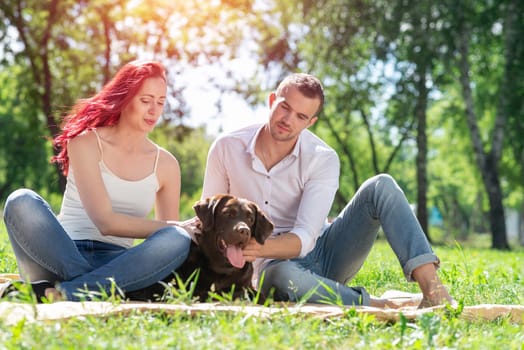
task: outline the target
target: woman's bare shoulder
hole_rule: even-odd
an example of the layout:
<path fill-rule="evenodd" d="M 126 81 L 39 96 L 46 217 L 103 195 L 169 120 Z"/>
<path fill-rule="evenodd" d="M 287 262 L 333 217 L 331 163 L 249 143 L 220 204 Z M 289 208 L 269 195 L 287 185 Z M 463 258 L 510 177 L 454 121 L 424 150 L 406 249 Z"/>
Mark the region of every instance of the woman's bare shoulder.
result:
<path fill-rule="evenodd" d="M 157 145 L 157 146 L 159 150 L 159 163 L 162 163 L 167 166 L 174 166 L 178 167 L 178 161 L 176 157 L 170 152 L 164 148 Z"/>
<path fill-rule="evenodd" d="M 165 149 L 159 146 L 157 146 L 159 150 L 159 156 L 157 170 L 157 174 L 160 178 L 171 179 L 175 176 L 179 176 L 180 172 L 180 166 L 178 161 L 172 153 Z"/>
<path fill-rule="evenodd" d="M 97 136 L 96 136 L 94 131 L 90 130 L 87 130 L 76 136 L 70 140 L 68 144 L 68 148 L 77 148 L 92 147 L 92 145 L 96 144 L 97 140 Z"/>

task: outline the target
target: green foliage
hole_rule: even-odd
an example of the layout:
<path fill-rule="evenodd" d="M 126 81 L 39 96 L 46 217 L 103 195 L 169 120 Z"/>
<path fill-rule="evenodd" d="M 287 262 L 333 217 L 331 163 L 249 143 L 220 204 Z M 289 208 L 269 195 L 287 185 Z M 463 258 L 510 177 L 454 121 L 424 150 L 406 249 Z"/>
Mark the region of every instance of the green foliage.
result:
<path fill-rule="evenodd" d="M 522 249 L 501 253 L 487 249 L 486 236 L 470 233 L 486 230 L 487 199 L 471 146 L 468 127 L 464 122 L 464 102 L 457 83 L 456 45 L 457 25 L 470 26 L 470 61 L 476 113 L 485 150 L 493 140 L 492 128 L 494 117 L 503 112 L 508 117 L 500 170 L 506 205 L 522 208 L 523 164 L 523 45 L 523 2 L 508 0 L 494 2 L 456 1 L 425 2 L 401 1 L 276 1 L 266 4 L 250 1 L 73 1 L 12 1 L 0 4 L 0 78 L 3 84 L 0 88 L 0 202 L 15 188 L 26 186 L 38 190 L 57 210 L 60 203 L 56 174 L 47 162 L 51 154 L 48 116 L 54 125 L 75 99 L 90 96 L 113 74 L 120 64 L 142 53 L 165 61 L 170 71 L 170 106 L 165 116 L 175 125 L 181 125 L 190 112 L 183 96 L 184 84 L 181 74 L 187 66 L 220 62 L 236 55 L 244 34 L 261 44 L 254 49 L 260 56 L 259 74 L 246 82 L 238 81 L 233 67 L 227 82 L 209 76 L 209 85 L 250 93 L 249 101 L 260 101 L 260 90 L 271 89 L 286 72 L 300 70 L 315 73 L 325 82 L 327 105 L 314 130 L 340 153 L 342 162 L 340 199 L 333 207 L 336 213 L 364 179 L 382 170 L 394 174 L 412 203 L 416 198 L 412 108 L 417 93 L 413 90 L 413 61 L 430 60 L 433 68 L 428 84 L 433 93 L 428 108 L 428 199 L 445 214 L 445 226 L 438 232 L 444 242 L 468 236 L 468 245 L 439 246 L 435 249 L 442 261 L 440 275 L 462 306 L 482 303 L 523 304 L 524 291 Z M 45 323 L 20 322 L 14 326 L 0 325 L 0 347 L 8 349 L 31 348 L 213 348 L 399 348 L 493 348 L 522 349 L 524 338 L 522 327 L 503 318 L 493 322 L 471 322 L 460 319 L 459 314 L 428 314 L 416 321 L 387 325 L 349 311 L 344 318 L 324 320 L 288 314 L 272 316 L 270 320 L 238 314 L 164 315 L 134 314 L 103 319 L 92 317 Z M 199 198 L 205 158 L 209 142 L 201 129 L 193 131 L 160 126 L 151 137 L 178 157 L 182 171 L 181 219 L 193 215 L 191 205 Z M 352 284 L 365 286 L 376 296 L 390 289 L 416 291 L 415 285 L 404 283 L 398 264 L 386 244 L 380 240 Z M 0 272 L 17 272 L 14 257 L 2 226 L 0 233 Z M 467 6 L 466 17 L 455 23 L 456 6 Z M 15 23 L 25 30 L 25 42 L 15 30 Z M 51 87 L 46 86 L 46 78 L 51 77 Z M 50 75 L 44 75 L 47 64 Z"/>
<path fill-rule="evenodd" d="M 454 237 L 458 239 L 462 239 L 472 232 L 487 232 L 488 221 L 486 219 L 488 204 L 482 189 L 482 181 L 474 160 L 472 148 L 467 136 L 467 128 L 465 123 L 456 122 L 453 116 L 454 102 L 453 98 L 444 98 L 433 104 L 428 113 L 430 123 L 440 126 L 430 135 L 429 143 L 435 146 L 428 156 L 428 172 L 430 185 L 428 195 L 431 200 L 431 205 L 437 207 L 444 217 L 444 228 L 448 237 Z"/>
<path fill-rule="evenodd" d="M 7 68 L 0 67 L 0 79 L 3 83 L 0 89 L 0 202 L 4 201 L 8 194 L 19 187 L 29 187 L 37 190 L 48 189 L 56 189 L 56 179 L 49 164 L 50 144 L 46 138 L 46 131 L 42 122 L 42 114 L 38 107 L 38 103 L 31 88 L 31 80 L 19 65 L 14 65 Z"/>
<path fill-rule="evenodd" d="M 181 170 L 181 191 L 180 218 L 184 219 L 195 216 L 192 207 L 195 202 L 200 199 L 208 150 L 211 142 L 205 133 L 204 128 L 192 129 L 181 126 L 175 126 L 167 124 L 162 127 L 157 127 L 152 133 L 151 138 L 160 145 L 172 153 L 178 160 Z"/>
<path fill-rule="evenodd" d="M 157 142 L 177 155 L 182 169 L 182 218 L 192 214 L 190 207 L 199 197 L 204 163 L 205 135 L 197 130 L 195 138 L 174 136 L 192 133 L 183 127 L 191 114 L 191 106 L 185 98 L 186 80 L 183 73 L 193 67 L 215 67 L 225 74 L 210 74 L 205 82 L 208 87 L 241 93 L 254 105 L 289 71 L 308 71 L 320 77 L 325 84 L 326 106 L 313 130 L 338 151 L 341 161 L 340 189 L 331 214 L 337 213 L 366 178 L 381 172 L 391 173 L 398 181 L 412 204 L 417 200 L 417 171 L 427 164 L 417 164 L 416 113 L 419 96 L 427 91 L 428 207 L 437 206 L 447 220 L 446 230 L 454 237 L 462 237 L 476 231 L 490 230 L 486 224 L 490 204 L 471 143 L 470 128 L 464 121 L 465 105 L 458 79 L 457 35 L 463 27 L 470 31 L 469 46 L 470 77 L 483 150 L 489 151 L 495 138 L 493 124 L 497 115 L 505 115 L 504 144 L 499 172 L 505 206 L 521 209 L 523 205 L 523 92 L 522 66 L 524 51 L 521 37 L 524 30 L 522 4 L 513 0 L 491 2 L 457 1 L 391 1 L 325 0 L 321 1 L 279 0 L 264 4 L 250 0 L 228 1 L 87 1 L 17 0 L 0 4 L 0 53 L 0 77 L 4 83 L 0 90 L 0 203 L 15 188 L 26 186 L 48 195 L 60 192 L 58 174 L 47 162 L 53 152 L 47 139 L 54 133 L 62 115 L 76 99 L 88 97 L 110 78 L 122 63 L 139 56 L 160 59 L 169 70 L 169 95 L 165 118 L 166 137 L 159 137 Z M 245 79 L 234 62 L 245 56 L 253 57 L 255 73 Z"/>
<path fill-rule="evenodd" d="M 514 78 L 522 74 L 523 45 L 517 39 L 524 29 L 522 5 L 519 1 L 479 2 L 377 1 L 373 2 L 328 0 L 317 2 L 297 1 L 276 1 L 262 10 L 265 25 L 254 26 L 261 32 L 256 40 L 263 49 L 259 62 L 273 74 L 263 78 L 264 87 L 268 79 L 276 79 L 268 86 L 273 86 L 284 75 L 291 71 L 311 72 L 321 78 L 325 85 L 326 103 L 321 117 L 313 130 L 337 150 L 341 159 L 341 182 L 333 213 L 338 211 L 367 177 L 382 172 L 391 173 L 401 184 L 410 202 L 415 203 L 418 198 L 418 191 L 426 192 L 428 209 L 435 205 L 445 214 L 448 224 L 446 228 L 457 238 L 479 229 L 489 230 L 485 224 L 492 216 L 487 212 L 494 206 L 484 180 L 491 177 L 488 167 L 479 166 L 477 149 L 472 147 L 473 126 L 466 124 L 465 98 L 459 85 L 460 65 L 457 59 L 457 40 L 462 28 L 468 28 L 470 72 L 466 72 L 473 90 L 473 106 L 482 143 L 481 149 L 498 169 L 505 205 L 522 209 L 522 119 L 522 79 Z M 506 133 L 513 141 L 505 146 L 501 161 L 490 150 L 496 150 Z M 419 186 L 416 176 L 427 168 L 428 189 Z M 426 152 L 423 144 L 427 144 L 427 161 L 419 157 L 419 152 Z"/>
<path fill-rule="evenodd" d="M 193 297 L 196 286 L 196 283 L 198 280 L 200 272 L 199 270 L 195 270 L 188 278 L 185 282 L 180 276 L 176 274 L 174 281 L 167 283 L 161 283 L 164 285 L 165 291 L 163 295 L 159 296 L 161 301 L 168 303 L 185 303 L 189 304 L 195 301 L 195 298 Z"/>
<path fill-rule="evenodd" d="M 97 0 L 93 1 L 18 0 L 0 3 L 1 34 L 0 39 L 0 76 L 4 83 L 0 90 L 0 203 L 14 189 L 25 186 L 41 192 L 58 193 L 63 190 L 63 179 L 53 167 L 46 165 L 53 153 L 51 145 L 47 140 L 58 133 L 61 119 L 77 99 L 88 98 L 109 80 L 123 63 L 136 58 L 152 58 L 162 61 L 168 69 L 168 103 L 163 117 L 174 125 L 183 125 L 190 114 L 185 98 L 185 71 L 195 66 L 215 65 L 220 68 L 224 58 L 233 57 L 241 39 L 245 18 L 253 5 L 251 1 L 230 1 L 208 2 L 192 1 L 176 2 L 156 0 L 146 2 Z M 186 151 L 178 157 L 189 164 L 182 164 L 183 190 L 183 203 L 190 203 L 199 197 L 201 175 L 194 167 L 203 158 L 196 151 L 197 146 L 192 143 L 186 147 L 195 146 L 195 151 Z M 219 90 L 232 89 L 231 84 L 211 75 L 207 83 Z M 182 149 L 180 141 L 176 149 Z"/>
<path fill-rule="evenodd" d="M 264 347 L 275 349 L 316 349 L 320 348 L 341 349 L 353 348 L 364 349 L 417 349 L 436 348 L 521 349 L 524 338 L 521 324 L 516 324 L 503 317 L 493 322 L 464 320 L 459 311 L 426 313 L 414 322 L 401 317 L 398 323 L 388 324 L 376 320 L 375 316 L 358 314 L 353 308 L 348 308 L 344 316 L 325 319 L 288 312 L 283 308 L 281 313 L 273 314 L 268 318 L 258 315 L 220 311 L 189 314 L 185 312 L 165 313 L 134 312 L 106 317 L 86 316 L 57 321 L 39 322 L 30 322 L 23 320 L 13 325 L 0 324 L 0 348 L 5 349 L 35 348 L 44 349 L 154 349 L 158 348 L 203 349 L 257 349 Z M 484 240 L 479 247 L 467 245 L 438 246 L 435 250 L 442 262 L 440 272 L 441 278 L 461 305 L 488 304 L 524 304 L 523 251 L 504 252 L 487 249 L 489 242 Z M 404 281 L 398 262 L 384 240 L 379 239 L 361 270 L 350 284 L 365 286 L 373 295 L 379 295 L 388 290 L 393 289 L 417 292 L 416 285 Z M 13 256 L 2 224 L 0 228 L 0 261 L 12 261 L 3 265 L 2 272 L 14 272 Z M 170 302 L 177 303 L 191 302 L 189 283 L 179 296 L 172 295 Z M 119 304 L 121 300 L 108 295 L 99 298 Z M 225 296 L 219 304 L 231 304 Z"/>
<path fill-rule="evenodd" d="M 512 252 L 500 252 L 489 249 L 488 237 L 480 235 L 472 235 L 471 240 L 463 243 L 447 246 L 435 246 L 434 251 L 441 260 L 440 277 L 456 300 L 466 305 L 487 304 L 510 304 L 523 305 L 524 269 L 522 249 Z M 403 282 L 402 272 L 398 267 L 398 262 L 388 246 L 379 241 L 373 249 L 370 256 L 351 284 L 366 286 L 369 292 L 374 295 L 382 295 L 386 290 L 396 289 L 417 292 L 417 284 Z"/>

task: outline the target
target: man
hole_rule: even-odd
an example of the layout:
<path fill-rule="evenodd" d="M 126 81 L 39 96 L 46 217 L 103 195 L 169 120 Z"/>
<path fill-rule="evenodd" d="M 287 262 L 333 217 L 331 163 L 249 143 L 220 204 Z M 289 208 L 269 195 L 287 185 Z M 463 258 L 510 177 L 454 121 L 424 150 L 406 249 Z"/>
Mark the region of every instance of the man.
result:
<path fill-rule="evenodd" d="M 255 261 L 256 276 L 260 277 L 261 291 L 267 295 L 271 292 L 275 300 L 319 302 L 337 298 L 347 305 L 368 305 L 378 307 L 394 307 L 399 305 L 388 300 L 371 297 L 364 288 L 345 286 L 359 270 L 372 247 L 381 226 L 401 265 L 407 280 L 418 282 L 423 295 L 420 307 L 427 307 L 453 301 L 436 274 L 439 260 L 434 254 L 402 191 L 391 176 L 383 174 L 367 180 L 346 207 L 332 223 L 328 224 L 326 220 L 338 186 L 340 164 L 336 152 L 307 129 L 316 122 L 324 101 L 323 89 L 319 80 L 311 75 L 300 73 L 291 75 L 280 83 L 276 91 L 269 94 L 270 115 L 267 123 L 244 128 L 218 138 L 209 151 L 204 182 L 203 197 L 221 193 L 228 193 L 255 201 L 275 223 L 275 231 L 263 246 L 253 240 L 243 250 L 246 261 Z"/>

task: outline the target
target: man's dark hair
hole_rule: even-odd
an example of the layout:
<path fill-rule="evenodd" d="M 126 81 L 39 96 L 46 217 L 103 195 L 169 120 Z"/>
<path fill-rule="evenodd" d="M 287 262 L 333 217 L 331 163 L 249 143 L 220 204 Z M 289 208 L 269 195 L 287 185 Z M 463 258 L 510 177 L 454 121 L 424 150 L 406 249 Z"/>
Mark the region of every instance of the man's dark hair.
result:
<path fill-rule="evenodd" d="M 324 94 L 322 85 L 319 79 L 312 75 L 305 73 L 293 73 L 284 79 L 278 86 L 276 91 L 276 95 L 279 96 L 282 90 L 289 86 L 296 86 L 301 93 L 305 96 L 309 98 L 317 98 L 321 101 L 318 109 L 315 114 L 316 117 L 320 112 L 324 104 Z"/>

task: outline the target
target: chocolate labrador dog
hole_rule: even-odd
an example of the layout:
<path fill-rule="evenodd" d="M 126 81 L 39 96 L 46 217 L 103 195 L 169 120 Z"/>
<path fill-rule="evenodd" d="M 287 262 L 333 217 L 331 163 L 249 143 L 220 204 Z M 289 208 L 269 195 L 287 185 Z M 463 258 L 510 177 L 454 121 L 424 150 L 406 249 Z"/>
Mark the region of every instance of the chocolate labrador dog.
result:
<path fill-rule="evenodd" d="M 242 250 L 251 238 L 255 238 L 258 243 L 263 244 L 273 230 L 273 224 L 256 204 L 248 200 L 229 195 L 222 194 L 213 196 L 197 202 L 193 207 L 202 224 L 201 234 L 196 235 L 196 243 L 192 241 L 188 258 L 175 272 L 183 282 L 188 281 L 195 271 L 199 269 L 193 296 L 198 297 L 201 302 L 208 300 L 210 290 L 218 294 L 223 292 L 228 293 L 232 291 L 234 285 L 233 298 L 238 298 L 255 293 L 252 287 L 253 266 L 250 262 L 246 262 L 243 256 Z M 127 298 L 133 300 L 156 300 L 164 294 L 165 288 L 165 283 L 176 280 L 172 274 L 161 282 L 142 290 L 126 293 Z M 259 302 L 263 301 L 264 297 L 259 295 Z"/>

